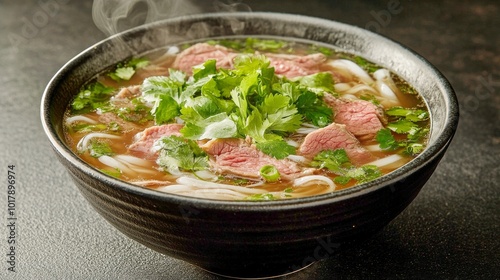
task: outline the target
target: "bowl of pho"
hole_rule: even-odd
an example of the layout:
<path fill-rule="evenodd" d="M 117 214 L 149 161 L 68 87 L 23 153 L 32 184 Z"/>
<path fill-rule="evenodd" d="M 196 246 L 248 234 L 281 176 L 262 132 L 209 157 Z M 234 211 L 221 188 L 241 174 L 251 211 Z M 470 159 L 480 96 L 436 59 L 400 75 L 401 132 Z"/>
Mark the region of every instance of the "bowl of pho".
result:
<path fill-rule="evenodd" d="M 219 13 L 176 18 L 144 25 L 107 38 L 77 55 L 57 72 L 44 91 L 41 108 L 42 124 L 57 156 L 82 194 L 101 216 L 127 236 L 156 251 L 185 261 L 214 273 L 234 277 L 264 277 L 281 275 L 295 271 L 365 240 L 385 226 L 410 204 L 433 173 L 454 135 L 458 121 L 458 104 L 452 88 L 440 72 L 422 57 L 398 43 L 363 29 L 332 21 L 295 15 L 270 13 Z"/>

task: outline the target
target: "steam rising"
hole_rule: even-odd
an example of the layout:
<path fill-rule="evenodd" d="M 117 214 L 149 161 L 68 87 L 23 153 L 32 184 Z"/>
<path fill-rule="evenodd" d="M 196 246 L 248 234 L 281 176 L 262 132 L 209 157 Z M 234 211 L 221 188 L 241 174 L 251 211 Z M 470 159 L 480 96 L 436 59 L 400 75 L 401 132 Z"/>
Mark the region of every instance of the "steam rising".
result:
<path fill-rule="evenodd" d="M 232 0 L 227 0 L 228 4 L 217 0 L 212 2 L 200 0 L 104 0 L 94 0 L 92 10 L 92 14 L 95 25 L 104 33 L 109 36 L 140 25 L 160 20 L 186 15 L 208 12 L 222 12 L 251 11 L 250 7 L 238 1 Z"/>

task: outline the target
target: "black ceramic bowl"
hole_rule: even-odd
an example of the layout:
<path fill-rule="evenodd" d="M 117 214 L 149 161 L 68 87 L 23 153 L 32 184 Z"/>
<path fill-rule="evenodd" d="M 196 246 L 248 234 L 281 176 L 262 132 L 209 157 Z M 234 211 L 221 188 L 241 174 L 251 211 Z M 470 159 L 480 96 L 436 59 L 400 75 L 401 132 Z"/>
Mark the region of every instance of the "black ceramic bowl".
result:
<path fill-rule="evenodd" d="M 432 174 L 451 141 L 458 123 L 458 105 L 453 91 L 446 79 L 427 61 L 404 46 L 365 30 L 336 22 L 302 16 L 270 13 L 230 13 L 226 14 L 210 14 L 166 20 L 130 30 L 107 39 L 84 51 L 66 64 L 55 76 L 48 85 L 42 99 L 41 116 L 45 131 L 59 159 L 68 170 L 82 194 L 107 221 L 131 238 L 159 252 L 188 262 L 218 274 L 240 277 L 264 277 L 291 272 L 347 248 L 371 236 L 387 224 L 409 205 Z M 143 188 L 120 181 L 101 173 L 84 162 L 65 145 L 62 121 L 64 112 L 71 99 L 84 83 L 109 67 L 127 58 L 169 45 L 195 40 L 224 36 L 257 36 L 261 35 L 311 41 L 332 46 L 340 50 L 361 56 L 391 70 L 406 80 L 421 93 L 431 111 L 431 132 L 428 146 L 422 154 L 401 168 L 374 181 L 348 189 L 312 197 L 279 201 L 251 202 L 219 201 L 179 196 Z"/>

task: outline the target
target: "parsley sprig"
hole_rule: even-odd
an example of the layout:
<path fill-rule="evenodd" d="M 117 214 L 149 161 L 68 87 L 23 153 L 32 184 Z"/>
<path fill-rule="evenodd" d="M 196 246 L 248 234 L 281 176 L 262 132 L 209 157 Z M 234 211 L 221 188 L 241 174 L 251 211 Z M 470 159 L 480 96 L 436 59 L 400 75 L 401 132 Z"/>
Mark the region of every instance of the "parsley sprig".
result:
<path fill-rule="evenodd" d="M 337 149 L 335 150 L 325 150 L 316 155 L 311 163 L 311 166 L 319 168 L 325 168 L 337 175 L 334 180 L 335 183 L 346 184 L 352 180 L 356 180 L 359 183 L 367 182 L 375 179 L 381 176 L 382 174 L 378 167 L 373 165 L 366 165 L 359 167 L 352 164 L 345 150 L 343 149 Z"/>
<path fill-rule="evenodd" d="M 151 77 L 144 80 L 142 87 L 143 99 L 155 103 L 151 112 L 157 124 L 168 123 L 178 118 L 182 119 L 185 125 L 181 131 L 184 137 L 193 140 L 220 138 L 250 137 L 261 151 L 276 158 L 281 159 L 295 152 L 295 148 L 286 143 L 283 137 L 296 131 L 303 122 L 310 122 L 322 128 L 332 122 L 332 110 L 322 102 L 322 94 L 327 91 L 334 92 L 331 74 L 320 73 L 292 80 L 276 76 L 266 57 L 259 55 L 241 55 L 234 59 L 234 69 L 217 69 L 215 60 L 208 60 L 201 65 L 194 67 L 192 77 L 188 77 L 181 71 L 170 69 L 169 77 Z"/>
<path fill-rule="evenodd" d="M 379 130 L 376 135 L 376 139 L 379 144 L 381 149 L 392 151 L 402 149 L 403 153 L 411 155 L 416 155 L 422 152 L 425 147 L 421 140 L 428 134 L 429 130 L 427 126 L 427 122 L 429 118 L 429 113 L 425 110 L 414 108 L 416 109 L 411 109 L 395 106 L 385 111 L 387 116 L 389 117 L 389 122 L 386 128 Z M 396 139 L 395 135 L 398 135 L 401 140 Z"/>
<path fill-rule="evenodd" d="M 135 73 L 137 69 L 143 68 L 149 64 L 148 60 L 144 58 L 133 58 L 125 62 L 117 64 L 115 70 L 109 73 L 108 74 L 109 77 L 116 81 L 120 81 L 124 80 L 126 81 L 130 80 Z"/>
<path fill-rule="evenodd" d="M 204 151 L 199 147 L 195 141 L 172 135 L 173 136 L 163 137 L 157 142 L 160 148 L 159 155 L 157 159 L 157 164 L 171 173 L 177 173 L 181 171 L 194 171 L 208 169 L 208 157 Z"/>
<path fill-rule="evenodd" d="M 81 114 L 90 112 L 108 105 L 110 98 L 115 94 L 115 88 L 106 86 L 99 82 L 95 82 L 87 85 L 83 87 L 72 102 L 71 105 L 72 113 Z"/>

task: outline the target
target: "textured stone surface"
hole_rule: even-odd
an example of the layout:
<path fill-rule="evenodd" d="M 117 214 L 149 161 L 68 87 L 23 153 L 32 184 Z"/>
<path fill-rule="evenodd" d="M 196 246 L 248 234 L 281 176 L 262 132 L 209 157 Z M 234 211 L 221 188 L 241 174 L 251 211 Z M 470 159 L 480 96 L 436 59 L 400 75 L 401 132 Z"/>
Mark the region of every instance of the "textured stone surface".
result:
<path fill-rule="evenodd" d="M 496 1 L 439 1 L 384 0 L 380 1 L 301 1 L 293 0 L 284 5 L 277 1 L 245 1 L 252 10 L 295 13 L 326 18 L 370 29 L 406 45 L 433 63 L 449 80 L 456 91 L 461 107 L 461 119 L 457 133 L 447 153 L 435 173 L 413 203 L 397 218 L 371 240 L 354 250 L 320 261 L 303 271 L 287 277 L 291 279 L 490 279 L 500 278 L 500 247 L 498 235 L 500 222 L 499 170 L 500 148 L 499 101 L 500 81 L 500 37 L 498 33 L 500 6 Z M 0 228 L 0 279 L 220 279 L 191 265 L 156 253 L 128 239 L 104 221 L 80 195 L 61 165 L 57 161 L 45 137 L 39 118 L 40 97 L 46 84 L 58 69 L 76 54 L 105 37 L 92 21 L 92 1 L 2 1 L 0 12 L 0 100 L 2 107 L 0 114 L 0 163 L 5 177 L 8 164 L 16 164 L 17 188 L 17 274 L 8 273 L 6 261 L 8 228 Z M 2 178 L 0 209 L 3 224 L 7 223 L 6 182 Z M 241 6 L 220 6 L 216 9 L 246 8 Z"/>

